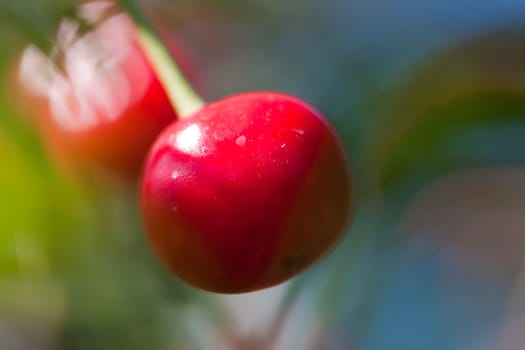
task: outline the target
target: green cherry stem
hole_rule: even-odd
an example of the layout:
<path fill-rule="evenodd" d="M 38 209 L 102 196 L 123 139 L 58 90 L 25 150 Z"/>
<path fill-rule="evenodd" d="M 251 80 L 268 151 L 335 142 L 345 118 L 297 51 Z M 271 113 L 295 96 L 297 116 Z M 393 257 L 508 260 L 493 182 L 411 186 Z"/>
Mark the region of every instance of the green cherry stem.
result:
<path fill-rule="evenodd" d="M 138 33 L 138 41 L 149 60 L 168 96 L 173 107 L 180 118 L 185 118 L 190 116 L 204 105 L 202 98 L 195 92 L 193 88 L 179 68 L 162 42 L 154 27 L 135 2 L 135 0 L 119 0 L 120 5 L 128 14 L 136 24 Z"/>

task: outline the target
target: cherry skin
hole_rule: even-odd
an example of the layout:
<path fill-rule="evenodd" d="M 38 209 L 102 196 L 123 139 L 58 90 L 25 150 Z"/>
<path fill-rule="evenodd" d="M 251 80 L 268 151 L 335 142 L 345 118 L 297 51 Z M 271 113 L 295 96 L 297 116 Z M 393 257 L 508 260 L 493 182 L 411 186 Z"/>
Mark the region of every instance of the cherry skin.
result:
<path fill-rule="evenodd" d="M 46 145 L 53 157 L 63 169 L 77 174 L 88 168 L 108 170 L 121 177 L 135 179 L 139 177 L 144 159 L 150 146 L 161 131 L 178 116 L 175 112 L 159 80 L 136 39 L 135 26 L 125 14 L 119 13 L 101 19 L 92 31 L 78 35 L 78 23 L 68 20 L 62 22 L 57 35 L 57 57 L 54 62 L 32 46 L 22 56 L 20 74 L 23 85 L 32 92 L 38 125 Z M 185 55 L 176 42 L 168 42 L 167 46 L 176 59 Z M 183 68 L 189 65 L 183 62 Z M 100 1 L 91 4 L 104 3 Z"/>
<path fill-rule="evenodd" d="M 284 94 L 268 92 L 257 92 L 235 95 L 207 105 L 191 116 L 171 124 L 157 139 L 147 157 L 142 178 L 141 203 L 145 227 L 153 248 L 167 267 L 182 279 L 197 287 L 214 292 L 229 293 L 248 292 L 272 286 L 286 280 L 309 266 L 332 248 L 345 230 L 351 202 L 351 186 L 349 170 L 344 152 L 332 129 L 318 112 L 301 100 Z"/>

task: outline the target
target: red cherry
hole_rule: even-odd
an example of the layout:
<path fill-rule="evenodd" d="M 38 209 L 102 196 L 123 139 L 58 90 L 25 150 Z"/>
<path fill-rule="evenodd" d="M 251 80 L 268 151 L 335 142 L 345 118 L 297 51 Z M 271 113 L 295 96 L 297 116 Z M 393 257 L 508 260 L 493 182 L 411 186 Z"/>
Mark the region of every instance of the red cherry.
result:
<path fill-rule="evenodd" d="M 237 95 L 207 105 L 191 116 L 171 124 L 159 137 L 151 149 L 145 164 L 142 186 L 142 208 L 146 227 L 152 246 L 166 265 L 177 275 L 191 284 L 206 290 L 228 293 L 247 292 L 275 285 L 303 270 L 328 251 L 337 242 L 345 228 L 351 202 L 351 188 L 349 171 L 343 150 L 333 131 L 318 112 L 301 100 L 282 94 L 267 92 L 257 92 Z"/>
<path fill-rule="evenodd" d="M 176 114 L 152 67 L 136 40 L 135 26 L 125 14 L 114 14 L 98 23 L 93 31 L 77 37 L 78 23 L 66 20 L 62 22 L 57 37 L 57 52 L 59 58 L 55 64 L 35 48 L 31 47 L 25 51 L 21 63 L 21 76 L 23 84 L 32 91 L 35 103 L 38 107 L 39 125 L 46 143 L 55 159 L 69 170 L 78 170 L 78 166 L 93 165 L 111 170 L 124 177 L 135 178 L 139 175 L 148 150 L 158 134 L 171 122 L 176 119 Z M 174 57 L 181 56 L 179 47 L 170 41 L 167 45 Z M 104 4 L 102 0 L 91 4 Z"/>

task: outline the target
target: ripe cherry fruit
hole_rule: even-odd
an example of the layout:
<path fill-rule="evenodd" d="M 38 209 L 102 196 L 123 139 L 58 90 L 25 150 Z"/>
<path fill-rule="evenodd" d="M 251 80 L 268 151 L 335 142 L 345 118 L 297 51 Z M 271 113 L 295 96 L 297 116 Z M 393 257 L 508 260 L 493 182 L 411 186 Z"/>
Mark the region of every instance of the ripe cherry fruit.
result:
<path fill-rule="evenodd" d="M 191 284 L 206 290 L 227 293 L 247 292 L 275 285 L 303 270 L 334 246 L 344 231 L 351 203 L 351 186 L 346 157 L 334 132 L 319 113 L 303 101 L 287 95 L 269 92 L 256 92 L 235 95 L 205 106 L 189 117 L 173 123 L 161 134 L 151 149 L 145 164 L 142 183 L 142 207 L 145 224 L 152 246 L 166 265 L 177 275 Z"/>
<path fill-rule="evenodd" d="M 95 1 L 86 3 L 89 11 L 89 19 L 96 21 L 94 29 L 82 34 L 79 22 L 68 20 L 62 21 L 57 36 L 57 45 L 54 58 L 50 59 L 34 47 L 29 47 L 22 56 L 20 74 L 23 85 L 32 92 L 39 126 L 45 142 L 55 159 L 66 169 L 75 171 L 92 165 L 111 171 L 126 178 L 136 178 L 140 173 L 144 159 L 150 146 L 161 131 L 177 116 L 151 65 L 136 40 L 135 24 L 123 13 L 104 14 L 105 6 L 109 6 L 107 1 Z M 175 58 L 183 56 L 175 43 L 166 44 Z"/>

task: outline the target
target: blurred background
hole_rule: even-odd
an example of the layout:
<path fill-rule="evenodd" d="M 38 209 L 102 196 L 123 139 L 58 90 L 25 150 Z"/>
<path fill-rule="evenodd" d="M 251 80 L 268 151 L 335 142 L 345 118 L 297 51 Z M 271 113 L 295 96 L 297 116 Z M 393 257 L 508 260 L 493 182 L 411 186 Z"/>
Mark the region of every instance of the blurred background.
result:
<path fill-rule="evenodd" d="M 31 42 L 52 53 L 53 39 L 63 19 L 76 17 L 78 3 L 64 0 L 0 0 L 0 350 L 90 349 L 181 349 L 435 350 L 520 350 L 525 348 L 525 86 L 525 2 L 517 0 L 484 1 L 458 0 L 322 0 L 144 0 L 139 3 L 169 36 L 182 42 L 199 88 L 209 101 L 244 90 L 278 90 L 299 96 L 319 108 L 334 125 L 350 157 L 355 181 L 355 207 L 352 226 L 341 244 L 320 263 L 288 283 L 257 293 L 226 296 L 194 290 L 170 275 L 153 256 L 142 232 L 134 188 L 111 180 L 110 186 L 94 186 L 93 181 L 78 181 L 62 171 L 47 150 L 34 117 L 39 102 L 27 97 L 20 86 L 19 67 L 23 49 Z"/>

